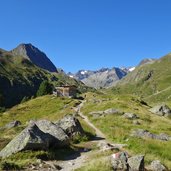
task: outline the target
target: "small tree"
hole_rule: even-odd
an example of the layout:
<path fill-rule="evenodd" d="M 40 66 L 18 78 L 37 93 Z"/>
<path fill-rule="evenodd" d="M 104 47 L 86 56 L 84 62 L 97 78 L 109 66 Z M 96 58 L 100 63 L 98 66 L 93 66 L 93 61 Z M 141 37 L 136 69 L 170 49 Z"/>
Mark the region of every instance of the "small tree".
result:
<path fill-rule="evenodd" d="M 37 96 L 41 96 L 45 95 L 53 93 L 52 92 L 53 88 L 52 84 L 51 84 L 47 81 L 43 81 L 40 85 L 38 91 L 37 92 Z"/>

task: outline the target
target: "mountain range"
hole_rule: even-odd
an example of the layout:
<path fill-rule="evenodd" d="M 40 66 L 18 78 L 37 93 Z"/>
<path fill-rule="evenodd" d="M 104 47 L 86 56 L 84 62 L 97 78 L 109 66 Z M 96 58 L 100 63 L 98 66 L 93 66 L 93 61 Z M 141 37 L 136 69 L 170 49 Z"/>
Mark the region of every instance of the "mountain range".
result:
<path fill-rule="evenodd" d="M 90 87 L 93 87 L 97 89 L 102 88 L 106 88 L 114 86 L 117 82 L 125 76 L 127 75 L 127 73 L 131 71 L 129 68 L 119 68 L 113 67 L 112 69 L 108 68 L 102 68 L 98 70 L 94 71 L 88 70 L 80 70 L 76 73 L 75 74 L 69 73 L 67 74 L 71 77 L 81 81 L 86 85 Z"/>
<path fill-rule="evenodd" d="M 67 84 L 70 85 L 76 85 L 80 91 L 84 91 L 91 87 L 98 89 L 103 88 L 112 88 L 112 90 L 127 93 L 131 93 L 147 97 L 153 94 L 163 94 L 158 92 L 162 92 L 164 88 L 166 95 L 169 90 L 170 85 L 168 81 L 170 79 L 169 72 L 171 72 L 170 65 L 170 54 L 166 55 L 166 56 L 159 59 L 152 59 L 150 58 L 142 60 L 137 66 L 129 68 L 119 68 L 115 67 L 111 68 L 102 68 L 98 70 L 94 71 L 88 70 L 80 70 L 74 74 L 70 73 L 66 74 L 63 70 L 56 67 L 50 60 L 46 55 L 46 54 L 31 44 L 21 44 L 9 52 L 0 48 L 0 94 L 2 94 L 5 100 L 5 106 L 11 106 L 16 104 L 20 102 L 25 96 L 28 97 L 34 96 L 40 84 L 43 80 L 47 80 L 51 82 L 55 85 Z"/>
<path fill-rule="evenodd" d="M 129 73 L 135 70 L 136 67 L 125 67 L 117 68 L 119 67 L 114 67 L 112 68 L 102 68 L 98 70 L 93 71 L 91 70 L 80 70 L 74 74 L 69 72 L 68 75 L 72 78 L 74 78 L 81 81 L 86 85 L 90 87 L 96 88 L 96 89 L 113 87 L 114 86 L 123 78 Z M 137 65 L 137 67 L 140 66 L 147 64 L 153 63 L 156 59 L 148 58 L 144 59 Z"/>

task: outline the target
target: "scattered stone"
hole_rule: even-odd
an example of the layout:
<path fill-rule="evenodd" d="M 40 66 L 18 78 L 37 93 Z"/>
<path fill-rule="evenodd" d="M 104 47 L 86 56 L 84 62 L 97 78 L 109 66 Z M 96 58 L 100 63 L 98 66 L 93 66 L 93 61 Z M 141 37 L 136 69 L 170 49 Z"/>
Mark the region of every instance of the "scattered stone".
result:
<path fill-rule="evenodd" d="M 99 147 L 101 151 L 108 151 L 116 149 L 118 148 L 116 148 L 112 145 L 111 144 L 104 141 L 105 142 L 101 142 L 98 144 L 98 148 Z"/>
<path fill-rule="evenodd" d="M 53 136 L 54 138 L 50 145 L 51 146 L 59 147 L 63 147 L 69 145 L 69 138 L 68 136 L 62 128 L 55 124 L 47 120 L 39 120 L 41 121 L 37 121 L 36 124 L 39 128 L 39 129 L 45 133 L 47 133 Z"/>
<path fill-rule="evenodd" d="M 138 156 L 134 156 L 130 158 L 128 158 L 129 171 L 144 171 L 144 155 L 136 155 Z"/>
<path fill-rule="evenodd" d="M 119 149 L 119 150 L 124 148 L 125 147 L 129 146 L 126 144 L 111 144 L 115 149 Z"/>
<path fill-rule="evenodd" d="M 94 113 L 92 114 L 93 118 L 97 118 L 104 117 L 104 114 L 96 113 Z"/>
<path fill-rule="evenodd" d="M 163 133 L 159 134 L 159 135 L 151 133 L 147 130 L 139 129 L 135 130 L 134 130 L 131 135 L 134 136 L 142 138 L 148 138 L 155 139 L 163 141 L 167 141 L 171 140 L 171 136 L 168 135 Z"/>
<path fill-rule="evenodd" d="M 41 164 L 37 163 L 36 164 L 32 164 L 28 165 L 29 166 L 25 169 L 28 170 L 34 170 L 39 171 L 37 170 L 45 171 L 50 170 L 48 171 L 53 171 L 62 170 L 62 166 L 61 168 L 60 166 L 56 164 L 51 162 L 47 162 L 43 161 Z"/>
<path fill-rule="evenodd" d="M 16 137 L 8 144 L 7 145 L 0 153 L 0 157 L 4 158 L 9 156 L 15 153 L 26 150 L 47 150 L 51 141 L 53 138 L 52 136 L 43 132 L 38 128 L 36 124 L 31 124 L 26 128 Z"/>
<path fill-rule="evenodd" d="M 66 116 L 56 123 L 56 125 L 62 128 L 67 135 L 71 138 L 72 138 L 76 135 L 84 135 L 84 131 L 78 119 L 76 118 L 71 115 L 66 115 Z"/>
<path fill-rule="evenodd" d="M 127 152 L 120 152 L 113 154 L 111 157 L 111 161 L 112 167 L 114 171 L 117 170 L 115 171 L 120 170 L 127 171 L 128 167 L 127 160 L 128 160 L 128 156 Z"/>
<path fill-rule="evenodd" d="M 157 115 L 162 116 L 171 116 L 171 109 L 166 105 L 158 105 L 150 109 L 150 113 L 151 112 Z"/>
<path fill-rule="evenodd" d="M 104 114 L 104 111 L 94 111 L 89 113 L 90 115 L 99 114 L 101 115 Z"/>
<path fill-rule="evenodd" d="M 168 135 L 164 133 L 160 133 L 162 134 L 156 135 L 157 138 L 155 138 L 163 141 L 170 141 L 171 140 L 171 136 Z"/>
<path fill-rule="evenodd" d="M 104 114 L 122 114 L 124 113 L 119 110 L 114 108 L 111 108 L 106 110 L 105 109 Z"/>
<path fill-rule="evenodd" d="M 21 122 L 17 120 L 11 122 L 7 124 L 6 124 L 4 128 L 6 129 L 10 129 L 15 127 L 19 127 L 17 126 L 21 125 Z"/>
<path fill-rule="evenodd" d="M 89 115 L 91 115 L 95 118 L 103 117 L 107 115 L 116 114 L 122 114 L 124 113 L 119 110 L 114 108 L 109 108 L 109 109 L 102 111 L 94 111 L 89 113 Z"/>
<path fill-rule="evenodd" d="M 122 114 L 124 113 L 119 110 L 114 108 L 112 108 L 102 111 L 100 111 L 90 112 L 89 115 L 93 115 L 98 114 L 99 116 L 106 115 L 116 114 L 120 113 L 118 114 Z"/>
<path fill-rule="evenodd" d="M 123 116 L 124 118 L 132 120 L 134 119 L 138 119 L 139 118 L 136 114 L 130 113 L 125 113 Z"/>
<path fill-rule="evenodd" d="M 140 125 L 141 123 L 137 120 L 133 120 L 132 124 L 133 123 L 135 125 Z"/>
<path fill-rule="evenodd" d="M 152 161 L 150 166 L 152 171 L 166 171 L 167 169 L 163 166 L 159 160 L 156 160 Z"/>
<path fill-rule="evenodd" d="M 127 171 L 127 169 L 128 171 L 127 164 L 123 163 L 123 161 L 119 159 L 112 159 L 111 161 L 112 167 L 114 171 Z"/>

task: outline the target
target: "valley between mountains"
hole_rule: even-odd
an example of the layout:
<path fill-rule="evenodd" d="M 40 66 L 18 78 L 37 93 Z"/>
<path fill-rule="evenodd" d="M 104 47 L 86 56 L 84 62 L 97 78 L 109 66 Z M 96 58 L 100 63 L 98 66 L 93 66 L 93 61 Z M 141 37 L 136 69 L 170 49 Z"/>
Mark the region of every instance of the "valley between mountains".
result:
<path fill-rule="evenodd" d="M 0 49 L 0 170 L 54 170 L 69 171 L 73 170 L 80 171 L 108 171 L 112 170 L 139 171 L 163 171 L 171 170 L 171 95 L 170 91 L 171 83 L 171 54 L 167 54 L 159 59 L 143 59 L 137 66 L 120 68 L 114 67 L 111 69 L 107 68 L 103 68 L 96 71 L 84 70 L 80 70 L 76 74 L 70 73 L 66 74 L 63 70 L 56 67 L 49 59 L 46 54 L 31 44 L 22 44 L 10 51 Z"/>

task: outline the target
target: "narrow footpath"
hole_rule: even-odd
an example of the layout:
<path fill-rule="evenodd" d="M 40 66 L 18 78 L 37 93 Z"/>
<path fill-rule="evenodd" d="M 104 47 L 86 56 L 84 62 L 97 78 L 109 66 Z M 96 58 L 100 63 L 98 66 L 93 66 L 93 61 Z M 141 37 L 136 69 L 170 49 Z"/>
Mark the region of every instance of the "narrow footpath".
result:
<path fill-rule="evenodd" d="M 80 154 L 80 156 L 76 156 L 78 155 L 76 154 L 69 156 L 68 157 L 65 161 L 60 162 L 60 164 L 59 164 L 61 167 L 62 168 L 61 171 L 74 171 L 74 170 L 79 168 L 85 165 L 88 160 L 88 158 L 92 153 L 92 151 L 84 151 L 86 152 L 81 151 Z M 75 110 L 80 117 L 92 128 L 95 130 L 96 135 L 95 140 L 92 140 L 92 142 L 94 142 L 99 143 L 104 142 L 106 141 L 105 136 L 100 130 L 91 123 L 87 116 L 86 116 L 81 112 L 81 108 L 82 108 L 85 102 L 86 101 L 82 101 L 82 103 L 75 108 Z"/>

